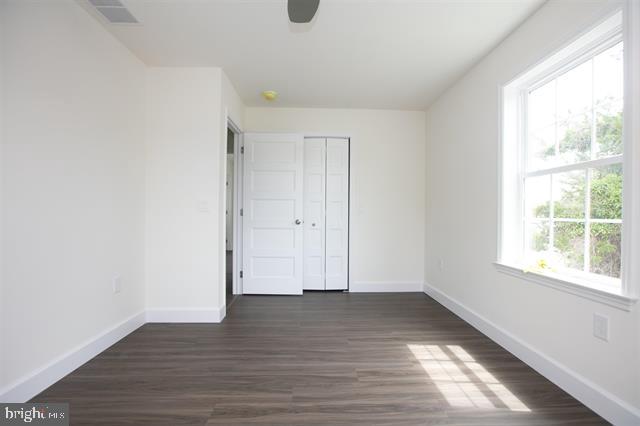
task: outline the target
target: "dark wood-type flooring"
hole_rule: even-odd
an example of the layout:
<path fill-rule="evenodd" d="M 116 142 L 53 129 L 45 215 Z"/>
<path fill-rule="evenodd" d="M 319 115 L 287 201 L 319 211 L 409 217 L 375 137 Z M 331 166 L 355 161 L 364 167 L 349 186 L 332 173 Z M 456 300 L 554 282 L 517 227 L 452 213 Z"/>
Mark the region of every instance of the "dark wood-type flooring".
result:
<path fill-rule="evenodd" d="M 72 425 L 225 425 L 248 424 L 295 425 L 311 424 L 414 425 L 580 425 L 606 424 L 600 417 L 427 296 L 418 293 L 386 294 L 306 293 L 303 297 L 243 296 L 238 298 L 223 324 L 146 324 L 33 399 L 39 402 L 69 402 Z"/>

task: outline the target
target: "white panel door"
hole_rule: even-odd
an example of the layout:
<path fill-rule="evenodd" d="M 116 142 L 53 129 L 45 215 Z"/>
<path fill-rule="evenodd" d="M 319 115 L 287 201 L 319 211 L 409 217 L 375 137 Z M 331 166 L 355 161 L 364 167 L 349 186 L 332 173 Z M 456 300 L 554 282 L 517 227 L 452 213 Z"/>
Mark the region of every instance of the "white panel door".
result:
<path fill-rule="evenodd" d="M 292 134 L 247 134 L 244 138 L 244 184 L 243 221 L 243 294 L 302 294 L 303 290 L 303 168 L 304 140 L 302 135 Z"/>
<path fill-rule="evenodd" d="M 325 290 L 325 160 L 326 154 L 325 150 L 326 142 L 325 138 L 305 138 L 304 145 L 304 282 L 303 286 L 305 290 Z"/>
<path fill-rule="evenodd" d="M 349 190 L 349 148 L 348 139 L 328 138 L 326 144 L 326 252 L 325 259 L 326 265 L 325 272 L 326 276 L 325 281 L 327 290 L 346 290 L 348 286 L 348 226 Z"/>

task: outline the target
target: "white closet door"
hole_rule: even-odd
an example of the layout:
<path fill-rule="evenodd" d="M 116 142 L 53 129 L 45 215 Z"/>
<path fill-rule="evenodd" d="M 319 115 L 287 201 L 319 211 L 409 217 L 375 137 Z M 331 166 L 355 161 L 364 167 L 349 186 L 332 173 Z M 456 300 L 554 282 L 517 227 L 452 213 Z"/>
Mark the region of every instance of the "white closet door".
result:
<path fill-rule="evenodd" d="M 243 294 L 303 294 L 303 229 L 302 225 L 303 202 L 303 136 L 292 134 L 245 134 L 244 155 L 243 249 Z"/>
<path fill-rule="evenodd" d="M 325 150 L 326 142 L 325 138 L 305 138 L 304 147 L 304 282 L 303 286 L 305 290 L 325 290 L 325 160 L 326 154 Z"/>
<path fill-rule="evenodd" d="M 325 281 L 327 290 L 346 290 L 348 285 L 348 214 L 349 192 L 349 147 L 347 139 L 338 139 L 328 138 L 326 144 L 326 254 Z"/>

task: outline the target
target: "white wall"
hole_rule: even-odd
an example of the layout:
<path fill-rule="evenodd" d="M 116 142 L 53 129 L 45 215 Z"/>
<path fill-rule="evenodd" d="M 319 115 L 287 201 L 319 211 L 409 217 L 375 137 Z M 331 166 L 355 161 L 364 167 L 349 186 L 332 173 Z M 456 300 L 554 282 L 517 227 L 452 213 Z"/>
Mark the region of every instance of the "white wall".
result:
<path fill-rule="evenodd" d="M 640 407 L 640 369 L 638 345 L 640 319 L 638 306 L 630 313 L 499 273 L 491 263 L 496 260 L 498 199 L 499 87 L 560 46 L 590 22 L 606 1 L 558 2 L 554 1 L 544 6 L 430 107 L 427 114 L 427 220 L 428 224 L 426 270 L 427 282 L 450 298 L 454 299 L 592 384 L 594 389 L 618 403 Z M 595 311 L 610 316 L 610 341 L 606 343 L 592 336 L 592 317 Z M 444 270 L 438 267 L 439 258 L 444 261 Z"/>
<path fill-rule="evenodd" d="M 0 389 L 17 384 L 42 367 L 144 309 L 143 233 L 144 207 L 144 133 L 143 106 L 144 66 L 72 1 L 61 0 L 53 2 L 2 1 L 2 36 L 4 40 L 2 57 L 3 131 L 2 156 L 2 289 L 1 312 L 2 333 L 0 347 L 3 369 L 0 379 Z M 112 292 L 112 278 L 122 276 L 122 291 L 117 295 Z"/>
<path fill-rule="evenodd" d="M 222 70 L 218 68 L 149 68 L 147 74 L 146 225 L 146 303 L 150 321 L 193 321 L 218 322 L 224 317 L 225 295 L 225 196 L 227 115 L 240 127 L 243 121 L 244 107 L 235 90 Z"/>
<path fill-rule="evenodd" d="M 221 70 L 217 68 L 149 68 L 147 84 L 147 126 L 146 235 L 146 249 L 147 307 L 152 311 L 178 310 L 182 311 L 199 310 L 209 319 L 214 318 L 223 301 L 220 297 L 219 262 L 220 250 L 224 243 L 224 228 L 219 226 L 221 211 L 219 205 L 221 166 L 225 161 L 221 157 L 221 118 L 222 113 Z"/>
<path fill-rule="evenodd" d="M 235 88 L 223 70 L 222 72 L 221 87 L 222 93 L 222 103 L 223 109 L 227 111 L 228 117 L 242 130 L 244 127 L 244 121 L 245 107 Z M 223 130 L 226 132 L 226 122 Z M 224 147 L 226 153 L 226 144 Z"/>
<path fill-rule="evenodd" d="M 425 156 L 425 128 L 424 113 L 407 111 L 283 108 L 247 108 L 245 115 L 245 130 L 249 132 L 293 132 L 351 136 L 350 253 L 350 291 L 420 291 L 424 278 Z"/>

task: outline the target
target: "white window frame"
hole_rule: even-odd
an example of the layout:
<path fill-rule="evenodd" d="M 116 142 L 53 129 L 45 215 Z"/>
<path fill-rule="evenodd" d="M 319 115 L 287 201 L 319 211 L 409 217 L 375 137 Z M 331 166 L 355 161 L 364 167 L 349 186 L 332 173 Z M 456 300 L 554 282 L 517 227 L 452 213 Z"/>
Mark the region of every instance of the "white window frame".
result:
<path fill-rule="evenodd" d="M 631 310 L 639 293 L 640 263 L 630 255 L 640 256 L 640 198 L 637 194 L 640 189 L 640 167 L 631 165 L 640 165 L 640 121 L 638 117 L 640 84 L 640 56 L 637 52 L 640 47 L 640 5 L 633 1 L 625 1 L 623 7 L 614 7 L 603 13 L 600 19 L 568 43 L 518 77 L 500 87 L 500 98 L 502 102 L 500 162 L 499 222 L 498 249 L 496 266 L 499 271 L 530 281 L 613 306 L 625 310 Z M 621 162 L 623 167 L 622 264 L 620 286 L 611 286 L 590 280 L 587 275 L 544 272 L 527 271 L 523 261 L 524 239 L 524 187 L 525 177 L 575 170 L 585 170 Z M 526 110 L 528 93 L 582 63 L 587 59 L 620 42 L 624 41 L 624 101 L 623 124 L 623 155 L 594 160 L 525 173 L 526 149 Z M 585 218 L 579 222 L 595 222 L 585 210 Z"/>

